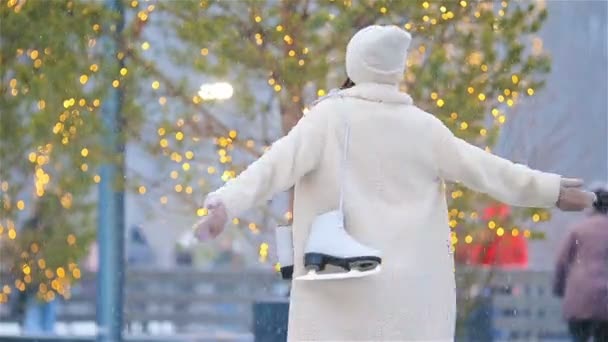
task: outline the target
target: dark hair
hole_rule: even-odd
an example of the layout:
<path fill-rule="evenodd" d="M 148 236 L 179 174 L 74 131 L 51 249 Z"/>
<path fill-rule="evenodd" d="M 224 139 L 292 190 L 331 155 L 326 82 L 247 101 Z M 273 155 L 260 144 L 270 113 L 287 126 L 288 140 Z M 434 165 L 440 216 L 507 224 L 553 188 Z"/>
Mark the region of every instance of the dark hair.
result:
<path fill-rule="evenodd" d="M 593 206 L 597 213 L 598 212 L 604 214 L 608 214 L 608 191 L 601 189 L 597 189 L 597 190 L 593 192 L 596 194 L 597 199 Z"/>
<path fill-rule="evenodd" d="M 351 79 L 347 77 L 347 78 L 344 82 L 340 88 L 341 89 L 347 89 L 352 87 L 356 85 L 355 84 Z"/>

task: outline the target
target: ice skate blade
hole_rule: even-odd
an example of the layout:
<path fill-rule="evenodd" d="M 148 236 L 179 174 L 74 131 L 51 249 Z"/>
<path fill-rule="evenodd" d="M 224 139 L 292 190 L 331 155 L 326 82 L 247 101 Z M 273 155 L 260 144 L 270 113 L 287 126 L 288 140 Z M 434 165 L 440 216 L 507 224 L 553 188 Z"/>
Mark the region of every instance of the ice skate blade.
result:
<path fill-rule="evenodd" d="M 310 271 L 305 275 L 294 278 L 297 280 L 303 280 L 307 281 L 314 280 L 335 280 L 355 278 L 360 278 L 369 276 L 377 274 L 381 271 L 381 266 L 379 265 L 371 270 L 365 271 L 361 271 L 354 269 L 350 271 L 346 272 L 342 272 L 322 274 L 317 273 L 313 270 Z"/>

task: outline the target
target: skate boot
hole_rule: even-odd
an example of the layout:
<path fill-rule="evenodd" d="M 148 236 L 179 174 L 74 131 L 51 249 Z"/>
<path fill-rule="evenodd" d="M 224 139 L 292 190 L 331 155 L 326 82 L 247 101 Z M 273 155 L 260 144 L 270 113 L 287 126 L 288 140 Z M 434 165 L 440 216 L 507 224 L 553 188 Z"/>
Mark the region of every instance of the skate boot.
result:
<path fill-rule="evenodd" d="M 282 278 L 286 280 L 292 279 L 293 271 L 293 247 L 292 226 L 280 226 L 276 228 L 275 232 L 277 251 L 278 260 L 280 265 L 280 270 Z"/>
<path fill-rule="evenodd" d="M 305 249 L 304 264 L 308 274 L 295 278 L 299 280 L 316 280 L 337 279 L 356 278 L 368 276 L 380 272 L 381 268 L 381 259 L 380 252 L 363 245 L 350 236 L 345 230 L 342 211 L 337 210 L 320 215 L 313 221 Z M 325 270 L 327 265 L 337 266 L 347 272 L 325 273 L 317 273 Z"/>

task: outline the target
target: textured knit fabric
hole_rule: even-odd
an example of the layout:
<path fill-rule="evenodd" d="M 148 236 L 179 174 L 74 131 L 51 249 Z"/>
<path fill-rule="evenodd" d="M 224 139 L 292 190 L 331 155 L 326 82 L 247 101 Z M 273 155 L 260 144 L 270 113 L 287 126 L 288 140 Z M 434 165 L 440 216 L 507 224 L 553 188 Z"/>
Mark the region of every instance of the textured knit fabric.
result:
<path fill-rule="evenodd" d="M 511 205 L 543 207 L 553 207 L 558 197 L 561 176 L 532 170 L 492 155 L 457 138 L 436 118 L 414 106 L 410 97 L 391 85 L 362 84 L 336 93 L 315 105 L 285 137 L 277 141 L 268 152 L 235 179 L 210 196 L 218 196 L 225 204 L 231 215 L 236 215 L 269 199 L 275 194 L 288 189 L 295 184 L 295 198 L 293 232 L 295 255 L 294 277 L 304 274 L 303 253 L 311 223 L 315 216 L 337 208 L 339 200 L 339 184 L 338 177 L 346 118 L 350 126 L 350 141 L 345 186 L 345 204 L 346 228 L 352 236 L 365 245 L 383 251 L 382 273 L 365 278 L 329 281 L 294 281 L 291 296 L 288 341 L 452 341 L 455 322 L 455 286 L 453 258 L 449 251 L 450 237 L 443 180 L 460 181 L 473 189 L 486 193 Z"/>
<path fill-rule="evenodd" d="M 402 79 L 405 69 L 407 50 L 411 41 L 411 37 L 408 32 L 396 26 L 387 26 L 373 25 L 362 29 L 355 34 L 348 43 L 346 58 L 346 68 L 349 78 L 356 84 L 371 82 L 390 84 L 396 84 Z"/>
<path fill-rule="evenodd" d="M 574 226 L 560 251 L 557 264 L 554 287 L 554 292 L 558 295 L 564 297 L 563 312 L 566 319 L 571 320 L 599 320 L 608 321 L 608 215 L 594 214 Z"/>

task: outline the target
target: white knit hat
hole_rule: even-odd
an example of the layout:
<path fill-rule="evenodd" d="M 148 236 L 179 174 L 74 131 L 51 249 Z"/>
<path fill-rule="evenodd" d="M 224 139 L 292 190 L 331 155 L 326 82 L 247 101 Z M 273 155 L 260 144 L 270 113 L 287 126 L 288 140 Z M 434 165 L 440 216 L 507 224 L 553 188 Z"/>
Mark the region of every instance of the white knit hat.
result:
<path fill-rule="evenodd" d="M 364 28 L 357 32 L 351 39 L 347 46 L 346 57 L 346 70 L 349 77 L 355 84 L 366 83 L 373 83 L 396 84 L 402 80 L 405 69 L 407 50 L 411 41 L 411 35 L 406 31 L 396 26 L 385 26 L 373 25 Z"/>

